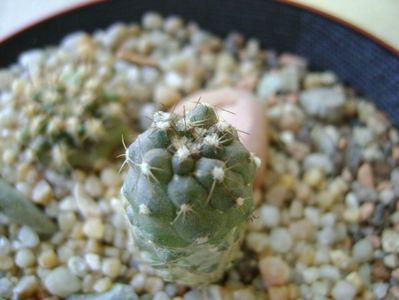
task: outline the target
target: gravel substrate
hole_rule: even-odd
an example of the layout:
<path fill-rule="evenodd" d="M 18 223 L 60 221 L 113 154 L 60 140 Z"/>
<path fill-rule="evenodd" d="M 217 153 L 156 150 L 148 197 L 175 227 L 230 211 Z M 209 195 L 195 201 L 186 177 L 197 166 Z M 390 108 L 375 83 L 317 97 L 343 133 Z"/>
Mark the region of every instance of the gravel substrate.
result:
<path fill-rule="evenodd" d="M 129 298 L 164 300 L 226 299 L 241 300 L 333 299 L 338 300 L 365 299 L 399 299 L 399 135 L 384 114 L 343 83 L 331 72 L 311 72 L 302 58 L 261 49 L 258 42 L 233 32 L 223 40 L 175 16 L 164 18 L 154 13 L 147 13 L 140 24 L 117 24 L 91 35 L 81 32 L 66 36 L 59 46 L 22 53 L 16 64 L 0 71 L 0 129 L 1 177 L 43 209 L 57 223 L 59 231 L 49 236 L 38 234 L 26 226 L 18 225 L 0 212 L 0 296 L 6 299 L 61 299 L 84 293 L 122 292 Z M 171 108 L 181 98 L 202 88 L 234 86 L 253 91 L 266 106 L 265 115 L 269 120 L 269 148 L 264 189 L 254 191 L 257 207 L 249 224 L 243 248 L 243 257 L 226 275 L 222 281 L 199 290 L 164 282 L 152 274 L 150 269 L 140 264 L 126 231 L 126 221 L 121 211 L 120 191 L 124 170 L 119 174 L 123 158 L 112 159 L 124 151 L 121 142 L 113 155 L 97 160 L 89 166 L 71 168 L 67 160 L 70 149 L 78 149 L 78 157 L 84 158 L 91 153 L 91 147 L 108 143 L 107 126 L 116 120 L 123 125 L 125 140 L 131 142 L 148 124 L 148 117 L 154 110 Z"/>

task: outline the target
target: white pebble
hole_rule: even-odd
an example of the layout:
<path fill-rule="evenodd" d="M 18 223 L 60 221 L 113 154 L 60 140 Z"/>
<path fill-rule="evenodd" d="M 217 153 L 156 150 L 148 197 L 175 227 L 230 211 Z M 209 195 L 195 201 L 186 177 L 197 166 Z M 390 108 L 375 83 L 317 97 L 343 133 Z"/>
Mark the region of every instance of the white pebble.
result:
<path fill-rule="evenodd" d="M 66 297 L 74 293 L 78 292 L 81 288 L 81 282 L 79 278 L 74 275 L 65 267 L 58 267 L 49 273 L 45 279 L 44 284 L 48 291 L 54 295 L 61 297 Z"/>
<path fill-rule="evenodd" d="M 18 238 L 21 242 L 23 246 L 30 248 L 34 248 L 35 247 L 39 244 L 40 240 L 39 237 L 30 227 L 26 226 L 22 226 L 18 234 Z"/>
<path fill-rule="evenodd" d="M 303 270 L 302 274 L 304 281 L 308 284 L 310 284 L 317 280 L 319 276 L 319 269 L 315 267 L 311 267 L 304 270 Z"/>
<path fill-rule="evenodd" d="M 145 285 L 144 289 L 152 294 L 154 294 L 157 292 L 162 290 L 164 285 L 164 283 L 160 278 L 154 277 L 148 277 L 145 282 Z"/>
<path fill-rule="evenodd" d="M 52 194 L 53 196 L 52 190 L 49 184 L 44 180 L 42 180 L 37 183 L 32 191 L 32 200 L 37 203 L 45 205 L 46 204 L 52 199 Z"/>
<path fill-rule="evenodd" d="M 158 291 L 160 292 L 157 292 L 154 296 L 153 300 L 170 300 L 169 296 L 163 291 Z"/>
<path fill-rule="evenodd" d="M 355 287 L 349 282 L 345 280 L 339 280 L 341 281 L 337 281 L 332 291 L 332 293 L 333 299 L 338 300 L 351 300 L 355 297 L 357 292 Z"/>
<path fill-rule="evenodd" d="M 69 258 L 68 261 L 67 265 L 69 270 L 75 275 L 82 277 L 86 274 L 88 267 L 86 261 L 81 257 L 77 256 L 73 256 Z"/>
<path fill-rule="evenodd" d="M 36 277 L 32 275 L 28 275 L 30 276 L 24 276 L 19 280 L 14 289 L 14 298 L 19 299 L 25 299 L 25 298 L 30 296 L 36 291 L 39 286 L 39 285 L 38 281 Z"/>
<path fill-rule="evenodd" d="M 0 255 L 6 255 L 10 253 L 11 249 L 11 245 L 8 239 L 4 236 L 0 236 Z"/>
<path fill-rule="evenodd" d="M 102 195 L 103 191 L 103 186 L 101 180 L 97 177 L 92 175 L 88 177 L 87 178 L 84 186 L 86 193 L 93 197 L 99 197 Z"/>
<path fill-rule="evenodd" d="M 392 253 L 398 253 L 399 251 L 399 233 L 391 229 L 385 229 L 382 234 L 382 245 L 385 252 Z"/>
<path fill-rule="evenodd" d="M 10 279 L 6 277 L 2 277 L 1 279 L 0 277 L 0 295 L 1 295 L 6 298 L 10 298 L 11 299 L 13 288 L 13 283 Z M 1 271 L 1 267 L 0 269 Z"/>
<path fill-rule="evenodd" d="M 387 283 L 375 283 L 373 286 L 373 291 L 375 296 L 378 300 L 380 299 L 384 299 L 387 293 L 389 288 L 389 284 Z"/>
<path fill-rule="evenodd" d="M 86 262 L 91 270 L 96 271 L 100 270 L 101 266 L 101 263 L 99 255 L 92 253 L 87 253 L 85 256 L 85 258 Z"/>
<path fill-rule="evenodd" d="M 262 205 L 260 209 L 260 218 L 263 224 L 267 227 L 275 227 L 279 225 L 280 221 L 280 212 L 278 208 L 272 205 Z"/>
<path fill-rule="evenodd" d="M 35 256 L 33 252 L 29 249 L 28 248 L 19 249 L 15 256 L 15 261 L 16 265 L 22 268 L 26 268 L 32 266 L 35 262 Z"/>
<path fill-rule="evenodd" d="M 319 269 L 319 277 L 325 279 L 336 281 L 340 278 L 340 272 L 338 268 L 334 266 L 330 265 L 322 265 Z"/>
<path fill-rule="evenodd" d="M 373 255 L 373 251 L 374 251 L 372 243 L 367 239 L 364 239 L 357 241 L 353 247 L 353 258 L 357 261 L 362 263 L 363 262 L 367 262 L 372 259 Z"/>
<path fill-rule="evenodd" d="M 117 172 L 117 171 L 111 168 L 106 168 L 101 171 L 100 177 L 102 181 L 106 186 L 111 187 L 118 187 L 120 183 L 120 177 Z"/>
<path fill-rule="evenodd" d="M 275 228 L 271 231 L 270 238 L 270 244 L 273 250 L 279 253 L 285 253 L 289 251 L 293 245 L 293 240 L 290 233 L 289 232 L 286 228 Z"/>
<path fill-rule="evenodd" d="M 90 218 L 85 221 L 83 228 L 83 232 L 87 237 L 95 239 L 102 239 L 104 234 L 104 225 L 101 219 L 99 218 Z"/>

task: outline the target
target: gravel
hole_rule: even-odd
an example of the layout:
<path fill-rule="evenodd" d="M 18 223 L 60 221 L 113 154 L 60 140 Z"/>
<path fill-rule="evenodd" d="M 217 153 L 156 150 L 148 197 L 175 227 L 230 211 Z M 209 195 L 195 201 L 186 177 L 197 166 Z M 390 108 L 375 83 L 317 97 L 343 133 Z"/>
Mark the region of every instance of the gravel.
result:
<path fill-rule="evenodd" d="M 124 124 L 123 139 L 129 142 L 150 125 L 151 111 L 171 108 L 183 97 L 204 88 L 237 86 L 258 94 L 265 107 L 264 114 L 269 118 L 267 170 L 263 189 L 256 190 L 256 209 L 248 225 L 241 260 L 230 269 L 222 281 L 205 289 L 210 299 L 336 299 L 397 299 L 399 295 L 399 204 L 399 134 L 382 112 L 345 85 L 330 71 L 310 72 L 303 58 L 261 49 L 258 41 L 233 32 L 223 40 L 176 16 L 163 17 L 154 12 L 144 15 L 140 23 L 126 25 L 119 23 L 90 35 L 81 31 L 65 37 L 58 47 L 32 50 L 23 53 L 14 65 L 0 71 L 1 176 L 58 223 L 59 231 L 49 236 L 39 235 L 29 227 L 16 224 L 0 213 L 0 294 L 7 299 L 27 297 L 35 298 L 106 299 L 124 293 L 132 299 L 203 299 L 201 290 L 164 282 L 153 275 L 151 269 L 139 263 L 139 254 L 131 244 L 121 212 L 120 189 L 125 170 L 115 156 L 124 152 L 120 131 L 112 135 L 106 124 Z M 115 145 L 109 155 L 90 160 L 94 145 Z M 85 160 L 70 166 L 68 152 L 75 149 Z M 109 142 L 108 137 L 116 135 L 118 140 Z M 45 145 L 46 140 L 52 140 L 51 148 Z"/>

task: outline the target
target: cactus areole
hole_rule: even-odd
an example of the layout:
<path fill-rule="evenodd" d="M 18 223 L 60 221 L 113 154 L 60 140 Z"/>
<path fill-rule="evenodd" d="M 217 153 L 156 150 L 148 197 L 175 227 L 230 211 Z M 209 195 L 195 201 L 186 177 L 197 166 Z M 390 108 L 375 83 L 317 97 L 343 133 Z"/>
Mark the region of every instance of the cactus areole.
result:
<path fill-rule="evenodd" d="M 194 109 L 183 116 L 165 112 L 158 112 L 154 114 L 152 126 L 138 137 L 126 150 L 125 157 L 129 169 L 124 181 L 122 192 L 128 203 L 126 211 L 130 224 L 130 228 L 135 244 L 140 251 L 142 260 L 153 267 L 156 273 L 165 280 L 190 285 L 202 285 L 218 280 L 239 255 L 239 248 L 246 222 L 250 217 L 254 208 L 253 195 L 253 182 L 259 159 L 252 154 L 240 143 L 236 129 L 224 121 L 219 120 L 213 108 L 203 103 L 198 103 Z"/>

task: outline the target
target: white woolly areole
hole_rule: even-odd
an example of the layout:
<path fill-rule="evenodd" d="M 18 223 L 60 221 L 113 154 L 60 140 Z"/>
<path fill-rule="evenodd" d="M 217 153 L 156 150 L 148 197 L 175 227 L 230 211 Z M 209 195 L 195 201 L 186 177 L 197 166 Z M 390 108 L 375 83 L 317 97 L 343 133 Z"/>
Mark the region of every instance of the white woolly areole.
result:
<path fill-rule="evenodd" d="M 240 197 L 239 196 L 236 200 L 236 204 L 239 208 L 240 207 L 244 204 L 245 200 L 244 198 Z"/>
<path fill-rule="evenodd" d="M 214 167 L 212 171 L 212 175 L 214 180 L 219 182 L 223 182 L 225 173 L 222 167 L 216 167 L 218 166 Z"/>
<path fill-rule="evenodd" d="M 193 128 L 195 128 L 195 123 L 194 123 L 185 117 L 181 119 L 176 123 L 176 127 L 179 131 L 190 130 Z"/>
<path fill-rule="evenodd" d="M 142 174 L 147 175 L 149 175 L 151 171 L 150 169 L 150 165 L 148 163 L 144 162 L 143 161 L 140 165 L 140 167 Z"/>
<path fill-rule="evenodd" d="M 205 144 L 217 147 L 219 146 L 219 136 L 218 138 L 217 134 L 213 133 L 214 134 L 207 135 L 205 136 L 204 141 Z"/>
<path fill-rule="evenodd" d="M 216 128 L 220 131 L 224 131 L 230 128 L 230 124 L 224 120 L 219 120 L 216 124 Z"/>
<path fill-rule="evenodd" d="M 204 237 L 199 237 L 195 239 L 195 241 L 198 245 L 206 243 L 209 239 L 208 236 L 202 236 Z"/>
<path fill-rule="evenodd" d="M 251 158 L 255 163 L 255 164 L 258 169 L 261 165 L 261 159 L 253 153 L 251 153 Z"/>
<path fill-rule="evenodd" d="M 199 127 L 195 127 L 194 130 L 193 134 L 198 138 L 203 136 L 207 133 L 207 129 Z"/>
<path fill-rule="evenodd" d="M 176 155 L 179 161 L 182 161 L 186 159 L 190 156 L 190 152 L 188 148 L 185 146 L 180 147 L 176 152 Z"/>
<path fill-rule="evenodd" d="M 180 212 L 178 213 L 182 213 L 184 214 L 190 211 L 192 211 L 192 209 L 190 205 L 186 204 L 182 204 L 180 207 Z"/>
<path fill-rule="evenodd" d="M 170 128 L 171 127 L 171 123 L 170 120 L 171 116 L 170 113 L 164 112 L 156 112 L 153 117 L 154 127 L 155 127 L 160 130 L 166 130 Z"/>
<path fill-rule="evenodd" d="M 140 204 L 139 207 L 139 214 L 148 215 L 150 214 L 150 211 L 148 207 L 144 204 Z"/>

